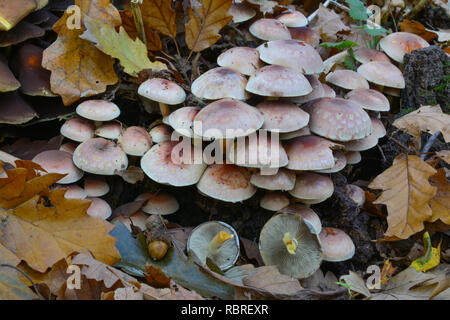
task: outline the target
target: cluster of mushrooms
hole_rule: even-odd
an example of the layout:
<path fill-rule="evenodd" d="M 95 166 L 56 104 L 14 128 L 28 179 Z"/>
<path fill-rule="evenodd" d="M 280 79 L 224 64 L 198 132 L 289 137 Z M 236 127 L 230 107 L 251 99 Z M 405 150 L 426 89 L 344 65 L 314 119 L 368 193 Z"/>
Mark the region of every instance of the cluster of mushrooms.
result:
<path fill-rule="evenodd" d="M 402 73 L 397 65 L 402 63 L 404 54 L 429 44 L 414 34 L 399 32 L 393 33 L 380 40 L 381 51 L 364 48 L 355 49 L 355 57 L 359 64 L 357 71 L 346 70 L 335 56 L 323 61 L 317 50 L 320 38 L 307 24 L 308 20 L 299 11 L 288 11 L 273 19 L 258 19 L 247 30 L 260 44 L 257 48 L 235 47 L 223 52 L 217 59 L 218 66 L 200 75 L 191 85 L 191 94 L 207 103 L 206 107 L 182 106 L 187 94 L 174 81 L 153 77 L 139 85 L 138 94 L 144 98 L 158 102 L 163 116 L 162 123 L 148 130 L 138 127 L 125 127 L 115 120 L 121 111 L 114 103 L 98 100 L 87 100 L 77 107 L 78 117 L 67 121 L 61 128 L 61 134 L 73 141 L 62 145 L 62 151 L 47 151 L 33 159 L 49 171 L 64 164 L 64 170 L 70 173 L 60 183 L 75 183 L 85 172 L 97 175 L 112 175 L 128 167 L 127 155 L 140 158 L 141 168 L 150 179 L 162 184 L 178 187 L 196 185 L 201 195 L 227 202 L 240 202 L 250 198 L 260 189 L 266 190 L 260 202 L 261 207 L 277 213 L 265 224 L 260 235 L 260 251 L 265 264 L 277 266 L 281 273 L 297 278 L 306 278 L 318 269 L 322 261 L 344 261 L 354 256 L 355 246 L 350 237 L 342 230 L 321 226 L 320 218 L 309 206 L 326 200 L 334 193 L 334 185 L 329 175 L 361 160 L 360 152 L 372 148 L 387 133 L 378 113 L 390 110 L 390 102 L 380 91 L 404 89 L 405 84 Z M 186 249 L 204 263 L 208 257 L 223 271 L 232 267 L 239 257 L 239 240 L 236 231 L 228 224 L 218 221 L 208 221 L 192 230 Z M 179 208 L 175 197 L 165 194 L 148 193 L 137 197 L 146 203 L 134 222 L 145 226 L 146 213 L 161 215 L 176 212 Z M 234 3 L 230 11 L 236 24 L 254 17 L 253 9 Z M 346 192 L 360 207 L 364 202 L 364 190 L 354 185 L 347 185 Z M 78 192 L 98 198 L 102 193 L 91 194 L 88 189 L 94 178 L 89 178 Z M 109 215 L 101 213 L 92 208 L 93 214 L 106 219 Z"/>

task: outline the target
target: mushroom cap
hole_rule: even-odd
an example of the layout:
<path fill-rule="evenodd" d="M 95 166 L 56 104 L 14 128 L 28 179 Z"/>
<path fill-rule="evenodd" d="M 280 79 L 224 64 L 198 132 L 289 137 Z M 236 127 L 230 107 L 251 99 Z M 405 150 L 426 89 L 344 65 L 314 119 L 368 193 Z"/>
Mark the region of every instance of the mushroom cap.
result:
<path fill-rule="evenodd" d="M 189 137 L 193 137 L 192 126 L 195 118 L 201 109 L 202 108 L 196 107 L 189 106 L 183 107 L 178 109 L 174 111 L 168 116 L 167 121 L 170 126 L 177 132 L 182 135 Z"/>
<path fill-rule="evenodd" d="M 365 201 L 365 193 L 363 189 L 356 185 L 352 184 L 347 184 L 344 189 L 346 194 L 351 200 L 355 202 L 358 207 L 362 207 L 364 205 Z"/>
<path fill-rule="evenodd" d="M 229 225 L 220 221 L 209 221 L 199 225 L 192 230 L 187 242 L 187 252 L 194 252 L 195 256 L 199 259 L 202 264 L 206 265 L 207 258 L 210 258 L 216 266 L 217 265 L 222 271 L 232 267 L 238 259 L 240 252 L 239 238 L 235 230 Z M 233 235 L 233 238 L 227 240 L 221 245 L 216 254 L 209 254 L 209 245 L 211 241 L 219 232 L 225 232 Z"/>
<path fill-rule="evenodd" d="M 252 35 L 259 39 L 267 41 L 274 40 L 284 40 L 291 39 L 290 33 L 287 27 L 283 23 L 276 19 L 267 19 L 263 18 L 256 21 L 250 26 L 249 31 Z"/>
<path fill-rule="evenodd" d="M 256 15 L 256 11 L 252 8 L 248 6 L 244 3 L 232 3 L 228 11 L 228 15 L 229 14 L 233 17 L 232 20 L 235 23 L 239 23 L 247 21 L 251 19 Z"/>
<path fill-rule="evenodd" d="M 141 167 L 145 174 L 153 180 L 160 183 L 176 186 L 186 186 L 196 184 L 199 180 L 206 166 L 203 162 L 198 163 L 194 157 L 194 151 L 192 147 L 188 150 L 183 150 L 183 142 L 173 141 L 168 141 L 154 145 L 141 159 Z M 181 151 L 184 154 L 180 155 Z"/>
<path fill-rule="evenodd" d="M 288 140 L 293 139 L 293 138 L 307 135 L 311 135 L 311 133 L 308 125 L 298 130 L 286 133 L 281 133 L 280 136 L 280 140 Z"/>
<path fill-rule="evenodd" d="M 332 168 L 328 169 L 316 170 L 316 172 L 323 173 L 333 173 L 341 171 L 345 167 L 347 163 L 347 159 L 343 151 L 339 150 L 334 150 L 333 153 L 333 155 L 335 159 L 335 164 Z"/>
<path fill-rule="evenodd" d="M 246 89 L 248 91 L 263 96 L 286 97 L 290 97 L 306 95 L 313 91 L 309 82 L 303 74 L 292 69 L 277 65 L 271 65 L 259 69 L 251 76 L 247 84 Z"/>
<path fill-rule="evenodd" d="M 191 86 L 192 93 L 197 97 L 202 99 L 215 100 L 226 98 L 232 98 L 240 100 L 247 100 L 251 95 L 245 91 L 247 83 L 247 79 L 240 73 L 232 69 L 224 67 L 216 67 L 204 73 L 196 79 L 194 81 Z"/>
<path fill-rule="evenodd" d="M 348 90 L 361 89 L 369 89 L 369 85 L 366 79 L 356 72 L 351 70 L 346 70 L 340 69 L 342 70 L 335 70 L 334 72 L 330 72 L 326 77 L 326 81 L 332 84 L 337 86 Z"/>
<path fill-rule="evenodd" d="M 122 132 L 118 139 L 118 145 L 122 148 L 124 152 L 130 155 L 139 156 L 143 155 L 149 150 L 152 145 L 152 140 L 150 135 L 144 128 L 136 126 L 131 126 Z"/>
<path fill-rule="evenodd" d="M 384 87 L 383 89 L 383 93 L 387 95 L 393 96 L 394 97 L 400 97 L 401 95 L 401 90 L 397 88 Z"/>
<path fill-rule="evenodd" d="M 59 149 L 60 151 L 64 151 L 73 154 L 78 145 L 78 143 L 72 142 L 68 142 L 63 144 L 62 144 Z"/>
<path fill-rule="evenodd" d="M 119 138 L 119 137 L 122 132 L 122 125 L 118 122 L 112 121 L 114 122 L 109 122 L 101 124 L 95 131 L 95 135 L 107 139 L 115 140 Z"/>
<path fill-rule="evenodd" d="M 161 78 L 152 78 L 147 80 L 140 85 L 138 89 L 138 94 L 142 96 L 151 100 L 170 105 L 176 105 L 184 102 L 186 98 L 186 94 L 180 86 L 174 82 Z"/>
<path fill-rule="evenodd" d="M 383 52 L 376 50 L 368 48 L 363 47 L 359 47 L 355 49 L 354 50 L 354 56 L 356 60 L 362 64 L 369 62 L 375 61 L 390 62 L 390 59 Z"/>
<path fill-rule="evenodd" d="M 179 204 L 176 198 L 169 194 L 161 192 L 156 193 L 145 193 L 138 196 L 135 200 L 136 201 L 146 200 L 145 204 L 142 206 L 141 210 L 147 214 L 168 215 L 174 213 L 179 210 Z"/>
<path fill-rule="evenodd" d="M 309 228 L 300 215 L 286 214 L 278 214 L 268 220 L 261 231 L 259 240 L 260 252 L 265 265 L 275 265 L 281 273 L 296 278 L 305 278 L 311 275 L 319 269 L 322 259 L 322 253 L 320 243 L 317 235 L 312 233 Z M 295 254 L 291 254 L 287 251 L 283 241 L 283 237 L 287 232 L 298 242 Z"/>
<path fill-rule="evenodd" d="M 87 100 L 78 105 L 76 109 L 76 113 L 80 116 L 87 119 L 97 121 L 110 121 L 116 118 L 120 115 L 120 110 L 116 104 L 103 100 Z"/>
<path fill-rule="evenodd" d="M 377 118 L 373 117 L 371 117 L 373 131 L 372 133 L 379 139 L 385 136 L 387 132 L 381 120 Z"/>
<path fill-rule="evenodd" d="M 359 151 L 345 151 L 344 153 L 346 157 L 347 161 L 347 164 L 356 164 L 360 162 L 361 160 L 361 155 Z"/>
<path fill-rule="evenodd" d="M 301 41 L 305 42 L 314 47 L 318 46 L 320 42 L 320 35 L 310 27 L 304 26 L 306 27 L 300 27 L 288 28 L 291 35 L 292 39 Z"/>
<path fill-rule="evenodd" d="M 304 74 L 320 74 L 323 69 L 323 63 L 322 59 L 315 49 L 310 45 L 304 42 L 296 40 L 277 40 L 273 41 L 270 41 L 261 45 L 257 49 L 260 54 L 260 59 L 269 64 L 282 66 L 293 69 Z"/>
<path fill-rule="evenodd" d="M 341 230 L 336 228 L 324 227 L 319 235 L 320 241 L 322 245 L 323 255 L 323 261 L 337 262 L 344 261 L 352 258 L 355 252 L 355 246 L 352 240 L 345 232 Z"/>
<path fill-rule="evenodd" d="M 197 115 L 194 120 L 194 133 L 206 139 L 230 139 L 251 134 L 255 132 L 263 125 L 264 119 L 263 115 L 255 108 L 241 101 L 233 99 L 222 99 L 211 103 L 202 109 Z"/>
<path fill-rule="evenodd" d="M 0 53 L 0 92 L 5 92 L 14 91 L 18 89 L 21 85 L 19 81 L 15 78 L 14 74 L 11 71 L 8 66 L 8 62 Z M 259 57 L 259 52 L 258 55 Z"/>
<path fill-rule="evenodd" d="M 103 179 L 95 177 L 86 177 L 84 180 L 84 189 L 88 197 L 101 197 L 105 195 L 110 191 L 110 187 L 108 183 Z"/>
<path fill-rule="evenodd" d="M 35 156 L 32 161 L 38 164 L 49 173 L 53 173 L 68 174 L 57 182 L 63 184 L 69 184 L 77 181 L 81 179 L 84 173 L 79 169 L 75 166 L 72 160 L 72 154 L 64 151 L 56 150 L 48 150 L 40 153 Z"/>
<path fill-rule="evenodd" d="M 309 114 L 304 111 L 294 104 L 286 101 L 264 101 L 255 106 L 263 115 L 264 121 L 262 129 L 269 131 L 276 131 L 281 133 L 292 132 L 307 126 L 309 119 Z"/>
<path fill-rule="evenodd" d="M 287 168 L 293 170 L 316 170 L 329 169 L 334 167 L 335 163 L 334 157 L 331 149 L 342 147 L 342 146 L 320 137 L 312 135 L 306 135 L 304 136 L 300 136 L 287 141 L 284 145 L 289 161 Z"/>
<path fill-rule="evenodd" d="M 370 89 L 356 89 L 347 93 L 346 98 L 359 104 L 363 109 L 375 111 L 389 111 L 390 107 L 389 100 L 380 92 L 376 90 Z"/>
<path fill-rule="evenodd" d="M 401 89 L 405 88 L 405 81 L 402 72 L 394 65 L 390 63 L 386 62 L 381 62 L 376 61 L 372 62 L 366 63 L 358 67 L 357 72 L 360 74 L 370 82 L 383 86 L 397 88 Z"/>
<path fill-rule="evenodd" d="M 137 212 L 128 217 L 125 217 L 121 215 L 115 218 L 110 222 L 115 223 L 119 220 L 130 232 L 132 231 L 131 226 L 132 222 L 134 226 L 138 227 L 142 230 L 146 230 L 146 221 L 148 217 L 148 215 L 141 211 L 137 211 Z"/>
<path fill-rule="evenodd" d="M 302 172 L 297 174 L 296 181 L 295 185 L 293 189 L 289 191 L 289 194 L 294 197 L 301 200 L 319 200 L 319 199 L 323 201 L 332 196 L 334 189 L 333 181 L 327 176 L 312 172 Z"/>
<path fill-rule="evenodd" d="M 157 144 L 160 143 L 171 140 L 172 132 L 169 126 L 164 124 L 160 124 L 152 128 L 149 132 L 153 142 Z"/>
<path fill-rule="evenodd" d="M 60 132 L 63 136 L 67 138 L 78 142 L 82 142 L 87 140 L 93 137 L 94 133 L 95 127 L 92 121 L 85 119 L 78 118 L 74 118 L 66 121 L 61 127 Z"/>
<path fill-rule="evenodd" d="M 336 97 L 336 93 L 335 92 L 331 87 L 324 83 L 322 83 L 322 86 L 324 90 L 324 95 L 323 97 L 335 98 Z"/>
<path fill-rule="evenodd" d="M 394 32 L 383 38 L 379 43 L 382 50 L 391 58 L 399 63 L 403 63 L 404 56 L 406 53 L 410 53 L 415 50 L 429 46 L 429 43 L 419 36 L 415 34 L 406 32 Z"/>
<path fill-rule="evenodd" d="M 197 185 L 198 190 L 209 197 L 228 202 L 239 202 L 250 198 L 255 194 L 257 190 L 250 182 L 250 173 L 244 168 L 229 164 L 213 164 L 206 169 Z"/>
<path fill-rule="evenodd" d="M 267 210 L 276 212 L 280 210 L 289 205 L 289 199 L 286 195 L 285 193 L 278 191 L 268 191 L 261 197 L 260 202 L 260 207 Z"/>
<path fill-rule="evenodd" d="M 282 13 L 275 18 L 278 20 L 288 27 L 303 27 L 307 25 L 308 23 L 308 19 L 301 12 L 297 11 L 289 11 Z"/>
<path fill-rule="evenodd" d="M 275 175 L 264 175 L 259 172 L 257 173 L 253 173 L 251 177 L 250 182 L 256 187 L 268 190 L 280 190 L 284 191 L 291 190 L 294 188 L 296 178 L 296 174 L 293 172 L 283 168 L 280 168 Z"/>
<path fill-rule="evenodd" d="M 92 138 L 81 143 L 76 149 L 73 155 L 73 162 L 77 167 L 86 172 L 102 175 L 114 175 L 116 170 L 120 171 L 126 169 L 128 166 L 128 160 L 124 151 L 112 142 L 103 138 Z"/>
<path fill-rule="evenodd" d="M 242 74 L 250 76 L 258 69 L 264 66 L 264 64 L 259 58 L 259 53 L 257 49 L 248 47 L 233 47 L 220 54 L 217 60 L 217 64 L 222 67 L 230 68 Z"/>
<path fill-rule="evenodd" d="M 88 200 L 91 200 L 91 204 L 87 210 L 86 213 L 90 216 L 95 218 L 99 218 L 104 220 L 108 219 L 111 215 L 112 214 L 112 210 L 109 204 L 104 200 L 100 198 L 88 198 Z"/>
<path fill-rule="evenodd" d="M 306 224 L 310 227 L 312 233 L 316 234 L 320 234 L 322 227 L 321 221 L 318 215 L 311 208 L 299 203 L 294 203 L 280 210 L 279 213 L 290 214 L 297 214 L 301 216 Z"/>
<path fill-rule="evenodd" d="M 377 136 L 373 133 L 368 136 L 364 138 L 360 139 L 343 142 L 342 143 L 344 146 L 345 150 L 350 151 L 363 151 L 368 150 L 372 148 L 377 145 L 378 141 L 378 140 Z"/>
<path fill-rule="evenodd" d="M 312 133 L 337 141 L 346 141 L 364 138 L 372 132 L 372 127 L 370 118 L 366 112 L 355 102 L 341 98 L 319 98 L 307 104 L 303 109 L 310 114 L 310 119 L 309 126 Z"/>
<path fill-rule="evenodd" d="M 297 97 L 292 97 L 285 99 L 287 100 L 297 104 L 303 104 L 318 98 L 324 97 L 325 93 L 324 85 L 321 83 L 316 75 L 307 75 L 306 77 L 310 83 L 310 84 L 312 88 L 312 92 L 306 95 Z"/>
<path fill-rule="evenodd" d="M 76 184 L 69 184 L 71 185 L 63 186 L 59 185 L 58 187 L 66 187 L 67 189 L 66 193 L 64 195 L 65 198 L 68 199 L 84 199 L 88 196 L 85 190 Z"/>

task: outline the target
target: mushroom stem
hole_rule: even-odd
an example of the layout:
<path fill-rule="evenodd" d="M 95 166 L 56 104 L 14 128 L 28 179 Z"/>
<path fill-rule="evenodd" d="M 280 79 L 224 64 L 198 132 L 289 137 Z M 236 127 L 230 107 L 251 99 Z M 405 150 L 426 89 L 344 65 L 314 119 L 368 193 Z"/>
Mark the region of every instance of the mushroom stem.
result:
<path fill-rule="evenodd" d="M 15 167 L 16 167 L 15 161 L 20 159 L 12 155 L 0 150 L 0 161 L 8 163 Z"/>
<path fill-rule="evenodd" d="M 170 108 L 167 104 L 160 102 L 159 101 L 159 105 L 162 116 L 165 117 L 169 115 L 171 113 Z"/>
<path fill-rule="evenodd" d="M 283 241 L 289 254 L 294 255 L 295 255 L 297 247 L 298 242 L 297 241 L 295 238 L 293 238 L 289 232 L 286 232 L 283 237 Z"/>
<path fill-rule="evenodd" d="M 215 255 L 224 242 L 235 237 L 231 234 L 223 231 L 218 232 L 216 235 L 210 242 L 209 246 L 209 250 L 210 254 Z"/>

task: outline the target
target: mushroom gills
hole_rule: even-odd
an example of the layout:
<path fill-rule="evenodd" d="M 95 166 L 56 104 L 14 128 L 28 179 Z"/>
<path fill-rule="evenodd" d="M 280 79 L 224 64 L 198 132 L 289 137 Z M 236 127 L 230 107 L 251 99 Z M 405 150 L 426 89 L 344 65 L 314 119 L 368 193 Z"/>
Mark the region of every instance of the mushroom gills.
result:
<path fill-rule="evenodd" d="M 210 242 L 209 247 L 209 252 L 211 256 L 216 255 L 221 246 L 228 240 L 234 238 L 234 235 L 231 234 L 223 231 L 219 231 Z"/>
<path fill-rule="evenodd" d="M 286 232 L 283 237 L 283 241 L 289 254 L 294 255 L 295 255 L 298 243 L 297 239 L 293 238 L 289 232 Z"/>

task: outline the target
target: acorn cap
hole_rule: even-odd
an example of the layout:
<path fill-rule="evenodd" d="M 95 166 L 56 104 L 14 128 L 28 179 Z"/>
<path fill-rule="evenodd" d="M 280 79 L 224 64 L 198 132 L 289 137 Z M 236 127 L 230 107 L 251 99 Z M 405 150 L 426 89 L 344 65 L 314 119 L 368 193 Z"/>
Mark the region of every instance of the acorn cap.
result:
<path fill-rule="evenodd" d="M 369 85 L 366 79 L 356 72 L 351 70 L 344 70 L 340 69 L 342 70 L 337 70 L 329 73 L 326 77 L 326 81 L 334 85 L 348 90 L 361 89 L 369 89 Z"/>
<path fill-rule="evenodd" d="M 49 173 L 53 173 L 68 174 L 57 182 L 63 184 L 69 184 L 77 181 L 81 179 L 84 173 L 79 169 L 75 166 L 72 160 L 72 154 L 63 151 L 55 150 L 48 150 L 40 153 L 35 156 L 32 161 L 38 164 Z"/>
<path fill-rule="evenodd" d="M 280 136 L 280 140 L 289 140 L 298 137 L 307 135 L 311 135 L 311 133 L 308 125 L 298 130 L 286 133 L 281 133 Z"/>
<path fill-rule="evenodd" d="M 88 197 L 101 197 L 105 195 L 110 191 L 110 187 L 108 183 L 103 179 L 99 177 L 86 177 L 84 180 L 84 189 Z"/>
<path fill-rule="evenodd" d="M 368 48 L 362 47 L 358 47 L 353 50 L 354 56 L 356 60 L 362 64 L 365 63 L 371 62 L 373 61 L 390 62 L 390 60 L 383 52 L 376 50 Z"/>
<path fill-rule="evenodd" d="M 334 190 L 334 186 L 332 180 L 327 176 L 312 172 L 302 172 L 297 174 L 296 181 L 295 185 L 293 189 L 289 191 L 290 195 L 300 200 L 310 204 L 317 203 L 321 202 L 332 196 Z"/>
<path fill-rule="evenodd" d="M 177 132 L 182 135 L 189 137 L 193 137 L 192 125 L 195 118 L 201 109 L 200 107 L 186 106 L 188 107 L 183 107 L 178 109 L 174 111 L 168 116 L 167 121 L 170 126 Z"/>
<path fill-rule="evenodd" d="M 228 11 L 228 14 L 232 16 L 232 21 L 235 23 L 239 23 L 247 21 L 251 19 L 256 15 L 256 11 L 252 8 L 248 6 L 244 3 L 232 3 Z"/>
<path fill-rule="evenodd" d="M 21 85 L 19 81 L 15 78 L 14 74 L 11 71 L 8 66 L 8 62 L 0 53 L 0 92 L 5 92 L 14 91 L 18 89 Z"/>
<path fill-rule="evenodd" d="M 379 43 L 382 50 L 391 58 L 399 63 L 403 63 L 404 56 L 406 53 L 410 53 L 414 50 L 420 49 L 429 46 L 429 43 L 419 36 L 415 34 L 406 32 L 394 32 L 383 38 Z"/>
<path fill-rule="evenodd" d="M 280 210 L 289 205 L 289 198 L 283 192 L 277 191 L 268 191 L 261 197 L 260 202 L 260 207 L 267 210 L 276 212 Z"/>
<path fill-rule="evenodd" d="M 389 111 L 390 107 L 389 101 L 383 94 L 376 90 L 370 89 L 356 89 L 347 93 L 346 98 L 359 104 L 363 109 L 375 111 Z"/>
<path fill-rule="evenodd" d="M 197 185 L 198 190 L 207 196 L 216 199 L 228 202 L 238 202 L 249 199 L 255 194 L 257 190 L 250 182 L 250 173 L 244 168 L 229 164 L 213 164 L 206 169 Z"/>
<path fill-rule="evenodd" d="M 306 95 L 313 91 L 309 82 L 303 74 L 295 70 L 281 66 L 275 65 L 271 65 L 259 69 L 251 76 L 247 84 L 246 89 L 248 91 L 262 96 L 285 97 L 290 97 Z"/>
<path fill-rule="evenodd" d="M 314 47 L 318 46 L 320 42 L 320 35 L 310 27 L 304 26 L 306 27 L 300 27 L 288 28 L 291 35 L 292 39 L 301 41 L 305 42 Z"/>
<path fill-rule="evenodd" d="M 328 169 L 316 170 L 316 172 L 323 173 L 333 173 L 338 172 L 345 168 L 345 167 L 347 163 L 347 159 L 343 151 L 339 150 L 335 150 L 334 149 L 333 154 L 335 160 L 335 164 L 332 168 Z"/>
<path fill-rule="evenodd" d="M 118 138 L 118 144 L 126 154 L 130 155 L 137 156 L 142 156 L 151 148 L 152 144 L 152 140 L 150 135 L 144 128 L 136 126 L 131 126 L 122 132 Z"/>
<path fill-rule="evenodd" d="M 142 211 L 148 214 L 167 215 L 174 213 L 179 210 L 179 204 L 176 198 L 169 194 L 161 192 L 155 193 L 145 193 L 138 196 L 135 200 L 136 201 L 146 200 L 145 204 L 141 208 Z"/>
<path fill-rule="evenodd" d="M 276 19 L 267 19 L 263 18 L 256 21 L 250 26 L 249 31 L 252 35 L 259 39 L 268 41 L 273 40 L 284 40 L 291 39 L 291 35 L 287 27 L 283 23 Z"/>
<path fill-rule="evenodd" d="M 180 156 L 183 146 L 183 142 L 173 141 L 167 141 L 154 145 L 141 159 L 141 167 L 145 174 L 153 180 L 160 183 L 176 186 L 186 186 L 196 184 L 199 180 L 206 167 L 205 163 L 195 163 L 194 155 L 194 151 L 191 147 L 191 153 L 189 156 L 186 151 Z"/>
<path fill-rule="evenodd" d="M 259 242 L 260 252 L 265 265 L 276 265 L 280 272 L 295 278 L 305 278 L 313 274 L 320 266 L 322 259 L 322 255 L 320 243 L 316 234 L 311 233 L 310 229 L 300 215 L 286 214 L 278 214 L 268 220 L 261 231 Z"/>
<path fill-rule="evenodd" d="M 277 40 L 273 41 L 270 41 L 261 45 L 257 49 L 260 54 L 260 59 L 269 64 L 282 66 L 296 70 L 304 74 L 320 74 L 323 70 L 323 63 L 322 59 L 315 49 L 310 45 L 304 42 L 296 40 Z"/>
<path fill-rule="evenodd" d="M 259 172 L 257 173 L 253 173 L 251 177 L 250 182 L 256 187 L 268 190 L 278 190 L 285 191 L 292 190 L 295 184 L 296 174 L 293 172 L 283 168 L 280 168 L 275 175 L 264 175 Z"/>
<path fill-rule="evenodd" d="M 217 60 L 217 64 L 222 67 L 230 68 L 242 74 L 250 76 L 258 69 L 264 66 L 264 64 L 259 58 L 259 53 L 257 49 L 248 47 L 233 47 L 220 54 Z"/>
<path fill-rule="evenodd" d="M 125 170 L 128 166 L 128 160 L 126 155 L 121 148 L 117 146 L 112 142 L 103 138 L 92 138 L 81 143 L 76 149 L 73 155 L 74 164 L 83 171 L 95 174 L 104 175 L 114 175 L 116 170 L 118 171 Z"/>
<path fill-rule="evenodd" d="M 294 104 L 290 102 L 277 100 L 279 101 L 264 101 L 255 106 L 263 115 L 264 121 L 262 129 L 269 131 L 276 131 L 281 133 L 288 132 L 292 132 L 307 126 L 309 119 L 309 114 L 304 111 Z"/>
<path fill-rule="evenodd" d="M 321 221 L 319 217 L 311 208 L 306 206 L 299 203 L 294 203 L 280 210 L 279 213 L 290 214 L 296 214 L 301 216 L 306 224 L 310 227 L 311 232 L 315 234 L 320 234 L 322 228 Z"/>
<path fill-rule="evenodd" d="M 226 98 L 231 98 L 241 100 L 247 100 L 251 95 L 245 91 L 247 80 L 242 74 L 232 69 L 223 67 L 216 67 L 204 73 L 196 79 L 194 81 L 191 86 L 192 93 L 197 97 L 202 99 L 215 100 Z"/>
<path fill-rule="evenodd" d="M 303 96 L 286 98 L 288 101 L 298 104 L 302 104 L 314 100 L 318 98 L 324 97 L 325 93 L 324 85 L 319 81 L 317 76 L 315 75 L 307 75 L 306 77 L 310 83 L 310 84 L 312 88 L 312 92 L 308 94 Z"/>
<path fill-rule="evenodd" d="M 157 144 L 160 143 L 171 140 L 172 132 L 169 126 L 164 124 L 160 124 L 152 128 L 149 132 L 153 142 Z"/>
<path fill-rule="evenodd" d="M 86 213 L 90 216 L 95 218 L 99 218 L 104 220 L 108 219 L 111 215 L 112 214 L 112 210 L 109 204 L 104 200 L 100 198 L 88 198 L 86 199 L 91 200 L 91 204 L 87 210 Z"/>
<path fill-rule="evenodd" d="M 140 85 L 138 89 L 138 94 L 148 99 L 169 105 L 175 105 L 180 104 L 184 102 L 186 98 L 186 94 L 182 88 L 179 85 L 172 81 L 161 78 L 152 78 L 147 80 Z"/>
<path fill-rule="evenodd" d="M 94 123 L 90 120 L 78 118 L 75 118 L 68 120 L 61 126 L 60 130 L 60 134 L 69 139 L 74 141 L 81 142 L 85 141 L 93 137 L 95 128 Z"/>
<path fill-rule="evenodd" d="M 119 137 L 122 132 L 122 126 L 119 122 L 114 121 L 110 122 L 104 123 L 97 127 L 95 131 L 95 135 L 107 139 L 115 140 L 119 138 Z"/>
<path fill-rule="evenodd" d="M 347 164 L 356 164 L 360 162 L 361 160 L 361 155 L 359 151 L 345 151 L 344 153 L 346 157 L 347 161 Z"/>
<path fill-rule="evenodd" d="M 345 232 L 341 230 L 336 228 L 324 227 L 321 232 L 319 236 L 323 251 L 323 261 L 337 262 L 344 261 L 352 258 L 355 252 L 355 246 L 352 240 Z"/>
<path fill-rule="evenodd" d="M 116 118 L 120 115 L 120 110 L 116 104 L 103 100 L 87 100 L 78 105 L 76 109 L 76 113 L 82 117 L 90 120 L 99 121 L 108 121 L 112 120 Z"/>
<path fill-rule="evenodd" d="M 311 132 L 326 138 L 337 141 L 346 141 L 365 138 L 372 132 L 372 127 L 370 119 L 367 113 L 356 103 L 352 101 L 339 98 L 319 98 L 307 104 L 303 109 L 310 114 L 310 120 L 309 125 Z"/>
<path fill-rule="evenodd" d="M 297 11 L 286 11 L 277 16 L 276 19 L 283 23 L 285 26 L 290 27 L 303 27 L 307 25 L 308 23 L 308 19 L 301 12 Z"/>
<path fill-rule="evenodd" d="M 401 89 L 405 88 L 405 81 L 402 72 L 394 65 L 390 63 L 386 62 L 381 62 L 375 61 L 373 62 L 365 63 L 358 67 L 357 72 L 370 82 L 383 86 L 397 88 Z"/>
<path fill-rule="evenodd" d="M 351 200 L 355 202 L 355 203 L 358 207 L 362 207 L 364 205 L 365 201 L 365 193 L 363 189 L 356 185 L 352 184 L 347 184 L 344 189 L 346 194 Z"/>

